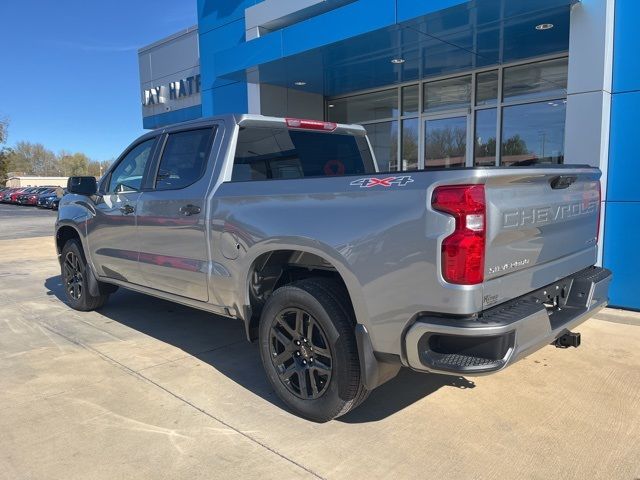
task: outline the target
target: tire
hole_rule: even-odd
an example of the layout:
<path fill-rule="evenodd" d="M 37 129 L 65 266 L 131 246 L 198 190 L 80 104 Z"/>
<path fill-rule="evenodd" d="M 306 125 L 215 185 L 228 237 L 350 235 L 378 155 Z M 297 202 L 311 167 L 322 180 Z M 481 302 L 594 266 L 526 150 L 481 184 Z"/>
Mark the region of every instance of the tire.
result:
<path fill-rule="evenodd" d="M 107 300 L 109 295 L 104 295 L 94 296 L 89 293 L 87 272 L 89 267 L 88 266 L 81 245 L 77 239 L 70 239 L 65 244 L 62 250 L 61 259 L 61 273 L 64 291 L 67 302 L 73 309 L 80 311 L 91 311 L 96 310 L 103 306 Z"/>
<path fill-rule="evenodd" d="M 259 342 L 262 361 L 268 380 L 280 399 L 297 415 L 316 422 L 326 422 L 345 414 L 364 401 L 368 393 L 362 384 L 355 334 L 353 312 L 346 293 L 336 282 L 321 278 L 310 278 L 279 288 L 269 297 L 262 311 L 259 329 Z"/>

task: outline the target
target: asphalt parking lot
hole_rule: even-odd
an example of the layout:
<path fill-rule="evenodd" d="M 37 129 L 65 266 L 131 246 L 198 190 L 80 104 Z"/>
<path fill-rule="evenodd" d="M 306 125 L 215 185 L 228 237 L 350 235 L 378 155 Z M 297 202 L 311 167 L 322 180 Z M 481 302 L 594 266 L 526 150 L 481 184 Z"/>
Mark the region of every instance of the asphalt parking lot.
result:
<path fill-rule="evenodd" d="M 0 204 L 0 241 L 7 240 L 53 235 L 54 224 L 57 215 L 57 211 L 43 209 L 35 207 Z"/>
<path fill-rule="evenodd" d="M 559 350 L 549 346 L 497 375 L 475 378 L 428 376 L 406 371 L 371 394 L 367 402 L 347 416 L 320 426 L 288 414 L 265 381 L 256 346 L 246 343 L 239 323 L 121 289 L 100 312 L 78 313 L 65 306 L 52 236 L 55 213 L 23 207 L 0 206 L 0 479 L 222 478 L 325 478 L 329 479 L 422 478 L 499 479 L 510 478 L 640 479 L 640 315 L 608 310 L 581 326 L 583 345 L 578 349 Z"/>

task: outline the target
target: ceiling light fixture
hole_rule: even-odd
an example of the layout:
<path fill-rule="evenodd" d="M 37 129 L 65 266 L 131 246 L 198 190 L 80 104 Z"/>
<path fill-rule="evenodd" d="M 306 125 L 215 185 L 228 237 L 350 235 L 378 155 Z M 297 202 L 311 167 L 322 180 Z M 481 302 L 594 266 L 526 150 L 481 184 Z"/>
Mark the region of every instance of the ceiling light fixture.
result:
<path fill-rule="evenodd" d="M 329 108 L 333 108 L 336 106 L 333 104 L 329 104 L 328 106 Z"/>
<path fill-rule="evenodd" d="M 307 85 L 307 83 L 303 81 L 296 81 L 294 84 L 297 86 L 303 86 Z"/>
<path fill-rule="evenodd" d="M 392 64 L 401 64 L 405 63 L 405 59 L 401 58 L 393 58 L 391 61 Z"/>
<path fill-rule="evenodd" d="M 542 24 L 536 25 L 535 29 L 539 31 L 543 31 L 552 29 L 553 27 L 554 29 L 554 24 L 548 23 L 544 23 Z"/>

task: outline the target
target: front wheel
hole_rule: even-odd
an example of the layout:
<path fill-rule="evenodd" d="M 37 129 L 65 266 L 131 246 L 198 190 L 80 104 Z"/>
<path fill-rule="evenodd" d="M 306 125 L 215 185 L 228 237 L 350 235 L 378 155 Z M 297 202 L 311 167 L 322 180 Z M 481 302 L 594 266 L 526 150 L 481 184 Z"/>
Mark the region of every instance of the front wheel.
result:
<path fill-rule="evenodd" d="M 88 283 L 88 267 L 79 241 L 75 239 L 68 240 L 62 249 L 61 260 L 61 275 L 66 298 L 68 303 L 73 309 L 81 311 L 90 311 L 95 310 L 103 306 L 108 299 L 108 295 L 102 295 L 94 296 L 89 292 Z"/>
<path fill-rule="evenodd" d="M 277 289 L 266 302 L 261 316 L 259 338 L 261 357 L 268 379 L 278 396 L 298 415 L 317 422 L 325 422 L 342 415 L 359 405 L 367 393 L 362 383 L 351 308 L 345 295 L 335 282 L 320 278 L 303 280 Z"/>

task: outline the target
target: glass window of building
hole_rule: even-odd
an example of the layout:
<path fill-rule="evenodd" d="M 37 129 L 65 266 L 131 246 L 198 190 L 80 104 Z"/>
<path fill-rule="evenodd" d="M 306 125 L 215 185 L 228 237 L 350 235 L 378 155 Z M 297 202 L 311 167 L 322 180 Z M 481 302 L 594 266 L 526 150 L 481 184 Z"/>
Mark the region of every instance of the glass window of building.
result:
<path fill-rule="evenodd" d="M 425 83 L 424 88 L 424 111 L 430 113 L 465 108 L 470 106 L 471 98 L 471 76 L 464 76 L 455 78 Z"/>
<path fill-rule="evenodd" d="M 329 121 L 344 123 L 359 123 L 392 118 L 398 116 L 398 88 L 340 99 L 331 100 L 328 110 Z"/>
<path fill-rule="evenodd" d="M 476 75 L 476 96 L 475 100 L 477 106 L 492 106 L 497 104 L 499 75 L 497 70 L 480 73 Z"/>
<path fill-rule="evenodd" d="M 491 107 L 490 109 L 476 110 L 475 125 L 474 166 L 494 166 L 496 161 L 496 153 L 497 113 L 497 109 Z"/>
<path fill-rule="evenodd" d="M 501 150 L 501 164 L 505 166 L 524 166 L 542 163 L 563 163 L 564 157 L 564 143 L 566 108 L 566 100 L 549 101 L 504 107 L 503 112 L 503 120 Z"/>
<path fill-rule="evenodd" d="M 342 122 L 359 123 L 365 126 L 377 157 L 380 171 L 414 170 L 421 168 L 445 168 L 469 165 L 480 166 L 518 166 L 539 163 L 562 163 L 564 159 L 564 126 L 566 115 L 566 98 L 568 57 L 557 58 L 519 64 L 438 80 L 429 80 L 328 101 L 328 120 Z"/>
<path fill-rule="evenodd" d="M 465 165 L 466 152 L 467 120 L 467 116 L 460 116 L 451 118 L 426 120 L 425 125 L 425 168 L 439 168 L 462 167 Z"/>
<path fill-rule="evenodd" d="M 398 150 L 398 121 L 392 121 L 366 125 L 365 127 L 376 158 L 379 172 L 398 171 L 397 148 Z"/>
<path fill-rule="evenodd" d="M 419 157 L 419 118 L 411 118 L 409 119 L 402 120 L 402 143 L 401 147 L 402 163 L 402 170 L 417 170 L 419 167 L 418 163 Z"/>
<path fill-rule="evenodd" d="M 567 57 L 552 60 L 505 68 L 504 72 L 503 95 L 504 100 L 510 102 L 528 100 L 544 97 L 549 98 L 557 98 L 566 97 L 567 93 L 568 61 Z"/>
<path fill-rule="evenodd" d="M 402 88 L 402 115 L 406 116 L 417 115 L 419 114 L 419 87 L 417 84 Z"/>

